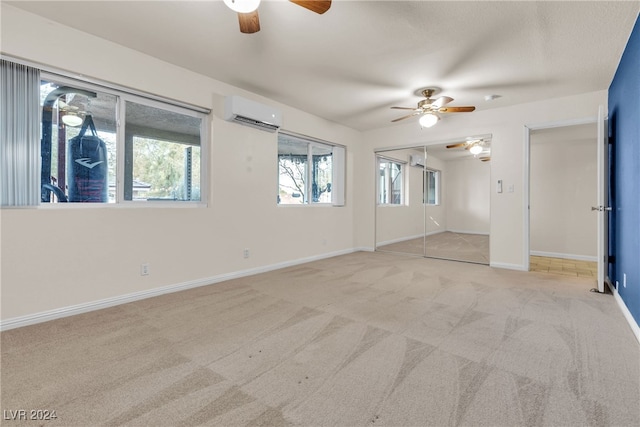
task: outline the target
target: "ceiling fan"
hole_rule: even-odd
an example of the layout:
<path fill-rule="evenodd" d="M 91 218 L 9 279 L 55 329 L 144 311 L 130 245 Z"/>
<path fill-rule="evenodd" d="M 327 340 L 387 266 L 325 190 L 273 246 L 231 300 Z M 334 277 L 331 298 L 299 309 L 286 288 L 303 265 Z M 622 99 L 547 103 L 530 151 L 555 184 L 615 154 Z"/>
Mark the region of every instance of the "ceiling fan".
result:
<path fill-rule="evenodd" d="M 415 116 L 420 116 L 420 124 L 424 127 L 432 127 L 441 117 L 436 113 L 446 113 L 471 112 L 475 110 L 475 106 L 464 106 L 454 107 L 452 106 L 446 107 L 446 105 L 453 101 L 453 97 L 443 96 L 433 99 L 432 96 L 440 90 L 436 88 L 426 88 L 416 91 L 426 98 L 417 103 L 417 108 L 407 107 L 391 107 L 392 109 L 413 110 L 411 114 L 392 120 L 392 122 L 396 122 L 402 120 Z"/>
<path fill-rule="evenodd" d="M 484 162 L 490 161 L 490 157 L 489 142 L 482 139 L 475 139 L 471 138 L 464 142 L 446 145 L 447 149 L 459 148 L 463 148 Z"/>
<path fill-rule="evenodd" d="M 260 31 L 259 15 L 257 10 L 261 0 L 224 0 L 224 3 L 238 14 L 240 32 L 250 34 Z M 331 6 L 331 0 L 289 0 L 289 1 L 309 10 L 319 14 L 325 13 Z"/>

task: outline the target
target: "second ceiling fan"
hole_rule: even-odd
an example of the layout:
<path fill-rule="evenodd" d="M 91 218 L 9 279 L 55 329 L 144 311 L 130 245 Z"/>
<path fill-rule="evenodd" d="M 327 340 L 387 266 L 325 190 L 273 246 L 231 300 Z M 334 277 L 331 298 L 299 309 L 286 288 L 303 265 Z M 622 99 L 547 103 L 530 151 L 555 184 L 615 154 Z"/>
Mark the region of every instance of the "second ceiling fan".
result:
<path fill-rule="evenodd" d="M 257 9 L 261 0 L 223 0 L 228 7 L 237 12 L 241 33 L 251 34 L 260 31 L 260 26 L 259 17 Z M 289 1 L 316 13 L 321 14 L 325 13 L 331 6 L 331 0 L 289 0 Z"/>
<path fill-rule="evenodd" d="M 457 143 L 446 145 L 446 149 L 450 149 L 461 148 L 468 151 L 483 162 L 491 161 L 490 152 L 490 142 L 482 138 L 468 138 L 466 141 Z"/>
<path fill-rule="evenodd" d="M 446 96 L 441 96 L 437 98 L 431 98 L 435 93 L 439 92 L 439 88 L 427 88 L 417 91 L 426 98 L 417 103 L 417 108 L 409 107 L 391 107 L 392 109 L 413 110 L 411 114 L 405 115 L 391 121 L 395 122 L 415 116 L 420 116 L 420 124 L 424 127 L 432 127 L 441 117 L 436 113 L 447 113 L 470 112 L 475 110 L 475 106 L 444 106 L 453 101 L 453 98 Z"/>

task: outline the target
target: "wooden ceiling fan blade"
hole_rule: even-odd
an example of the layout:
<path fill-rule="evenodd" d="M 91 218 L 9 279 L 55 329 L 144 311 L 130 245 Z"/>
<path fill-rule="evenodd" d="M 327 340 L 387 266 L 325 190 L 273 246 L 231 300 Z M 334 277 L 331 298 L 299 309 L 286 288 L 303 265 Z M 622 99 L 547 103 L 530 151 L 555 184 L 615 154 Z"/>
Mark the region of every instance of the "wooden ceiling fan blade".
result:
<path fill-rule="evenodd" d="M 396 122 L 402 120 L 412 117 L 418 114 L 420 114 L 415 112 L 414 113 L 392 120 L 392 122 Z"/>
<path fill-rule="evenodd" d="M 451 144 L 446 146 L 447 149 L 454 148 L 456 148 L 461 147 L 466 145 L 466 143 L 457 143 L 455 144 Z"/>
<path fill-rule="evenodd" d="M 453 101 L 453 98 L 446 96 L 441 96 L 433 101 L 431 104 L 434 108 L 440 108 L 445 105 Z"/>
<path fill-rule="evenodd" d="M 260 31 L 260 27 L 258 11 L 257 10 L 249 13 L 238 13 L 239 24 L 240 26 L 240 30 L 242 33 L 251 34 Z"/>
<path fill-rule="evenodd" d="M 405 107 L 393 106 L 389 108 L 394 109 L 411 110 L 416 110 L 416 108 L 414 107 Z"/>
<path fill-rule="evenodd" d="M 482 157 L 479 159 L 483 162 L 487 162 L 491 160 L 491 158 L 489 157 Z"/>
<path fill-rule="evenodd" d="M 325 13 L 331 6 L 331 0 L 288 0 L 291 2 L 300 6 L 316 13 L 321 14 Z"/>
<path fill-rule="evenodd" d="M 438 109 L 438 112 L 445 113 L 466 112 L 471 112 L 475 110 L 475 106 L 462 106 L 460 107 L 443 107 Z"/>

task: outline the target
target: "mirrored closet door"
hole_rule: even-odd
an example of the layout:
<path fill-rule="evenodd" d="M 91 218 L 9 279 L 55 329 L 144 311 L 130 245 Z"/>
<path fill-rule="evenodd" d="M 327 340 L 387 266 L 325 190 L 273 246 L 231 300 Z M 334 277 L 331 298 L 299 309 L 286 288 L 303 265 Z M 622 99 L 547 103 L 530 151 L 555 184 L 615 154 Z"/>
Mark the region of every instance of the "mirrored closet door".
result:
<path fill-rule="evenodd" d="M 381 151 L 376 153 L 377 170 L 376 231 L 376 250 L 418 256 L 483 264 L 489 264 L 490 190 L 490 135 L 479 136 L 416 147 Z"/>
<path fill-rule="evenodd" d="M 376 153 L 376 169 L 377 173 L 376 198 L 376 250 L 399 253 L 417 256 L 424 256 L 424 209 L 423 200 L 424 160 L 426 156 L 425 147 L 415 147 L 411 148 L 382 151 Z"/>

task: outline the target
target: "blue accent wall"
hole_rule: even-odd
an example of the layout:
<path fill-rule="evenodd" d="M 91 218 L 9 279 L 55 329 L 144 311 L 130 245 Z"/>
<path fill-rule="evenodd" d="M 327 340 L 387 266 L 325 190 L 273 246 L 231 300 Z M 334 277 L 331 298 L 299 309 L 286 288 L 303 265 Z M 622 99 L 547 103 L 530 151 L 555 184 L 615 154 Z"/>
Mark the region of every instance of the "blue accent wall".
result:
<path fill-rule="evenodd" d="M 611 250 L 616 259 L 611 269 L 613 282 L 618 284 L 617 288 L 620 296 L 636 321 L 640 326 L 640 16 L 639 14 L 608 92 L 609 132 L 612 173 L 610 202 L 613 209 L 611 217 Z M 626 288 L 622 285 L 626 273 Z"/>

